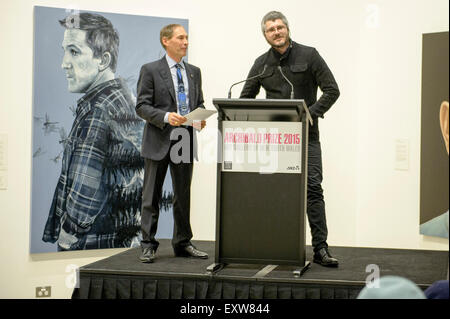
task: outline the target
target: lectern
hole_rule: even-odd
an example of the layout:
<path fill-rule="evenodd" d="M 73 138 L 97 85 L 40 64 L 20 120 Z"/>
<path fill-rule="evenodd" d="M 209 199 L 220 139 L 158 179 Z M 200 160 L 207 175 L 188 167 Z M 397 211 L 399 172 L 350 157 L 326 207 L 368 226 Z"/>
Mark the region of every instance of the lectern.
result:
<path fill-rule="evenodd" d="M 298 266 L 293 274 L 300 277 L 310 264 L 305 255 L 305 216 L 307 204 L 308 128 L 312 120 L 304 100 L 260 99 L 213 99 L 213 103 L 218 111 L 218 126 L 219 130 L 218 145 L 217 188 L 215 262 L 206 269 L 210 272 L 215 272 L 227 264 L 261 264 Z"/>

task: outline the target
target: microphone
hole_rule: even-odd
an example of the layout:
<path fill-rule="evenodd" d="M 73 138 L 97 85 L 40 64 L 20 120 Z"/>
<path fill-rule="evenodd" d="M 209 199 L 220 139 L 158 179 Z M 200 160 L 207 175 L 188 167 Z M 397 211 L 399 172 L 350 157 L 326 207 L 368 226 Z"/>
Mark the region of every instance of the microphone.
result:
<path fill-rule="evenodd" d="M 257 78 L 263 75 L 264 74 L 267 67 L 267 64 L 265 64 L 263 68 L 263 71 L 259 74 L 248 78 L 242 81 L 237 82 L 231 85 L 231 86 L 228 93 L 228 98 L 231 98 L 231 91 L 234 86 L 243 82 Z"/>
<path fill-rule="evenodd" d="M 286 81 L 290 84 L 291 88 L 291 90 L 290 99 L 294 99 L 294 89 L 293 85 L 284 74 L 282 71 L 282 70 L 281 66 L 278 66 L 278 68 L 281 74 Z"/>

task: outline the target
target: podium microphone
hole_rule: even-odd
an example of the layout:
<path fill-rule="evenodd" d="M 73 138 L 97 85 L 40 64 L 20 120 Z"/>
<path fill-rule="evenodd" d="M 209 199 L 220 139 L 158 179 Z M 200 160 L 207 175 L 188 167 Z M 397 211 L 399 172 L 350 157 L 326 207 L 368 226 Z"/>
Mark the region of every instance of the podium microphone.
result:
<path fill-rule="evenodd" d="M 294 99 L 294 89 L 293 85 L 284 74 L 282 70 L 281 66 L 278 66 L 278 68 L 280 72 L 283 77 L 290 85 L 291 86 L 291 90 L 290 99 Z"/>
<path fill-rule="evenodd" d="M 237 82 L 231 85 L 231 86 L 228 93 L 228 97 L 230 100 L 231 96 L 231 90 L 234 86 L 243 82 L 257 78 L 263 75 L 264 74 L 267 67 L 267 64 L 265 64 L 263 70 L 260 74 L 250 77 L 242 81 Z"/>

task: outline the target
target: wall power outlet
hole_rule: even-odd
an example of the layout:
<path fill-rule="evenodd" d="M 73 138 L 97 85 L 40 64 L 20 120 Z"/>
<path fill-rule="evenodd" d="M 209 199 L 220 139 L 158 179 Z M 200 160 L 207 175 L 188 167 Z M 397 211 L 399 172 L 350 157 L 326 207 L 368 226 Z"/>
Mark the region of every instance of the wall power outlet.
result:
<path fill-rule="evenodd" d="M 36 287 L 36 298 L 40 298 L 51 297 L 51 286 L 46 286 L 42 287 Z"/>

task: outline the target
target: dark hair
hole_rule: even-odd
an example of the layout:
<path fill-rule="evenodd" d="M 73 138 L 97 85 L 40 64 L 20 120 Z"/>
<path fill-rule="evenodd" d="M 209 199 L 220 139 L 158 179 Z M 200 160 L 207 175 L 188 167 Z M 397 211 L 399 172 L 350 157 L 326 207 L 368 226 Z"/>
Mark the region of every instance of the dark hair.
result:
<path fill-rule="evenodd" d="M 86 13 L 76 13 L 68 16 L 64 19 L 58 21 L 65 29 L 78 29 L 86 31 L 86 41 L 88 45 L 93 51 L 94 57 L 98 58 L 102 56 L 104 52 L 109 52 L 111 55 L 110 69 L 114 72 L 116 71 L 119 49 L 119 35 L 117 31 L 109 20 L 98 14 Z"/>
<path fill-rule="evenodd" d="M 265 33 L 265 27 L 266 29 L 265 23 L 268 21 L 274 21 L 278 19 L 281 19 L 282 21 L 286 26 L 289 32 L 289 24 L 287 19 L 281 12 L 275 11 L 271 11 L 264 16 L 261 22 L 261 28 L 264 35 Z"/>
<path fill-rule="evenodd" d="M 165 47 L 162 41 L 163 37 L 170 38 L 168 39 L 172 38 L 173 34 L 175 28 L 179 27 L 183 27 L 179 24 L 170 24 L 163 27 L 160 32 L 160 40 L 161 44 L 165 49 Z"/>

